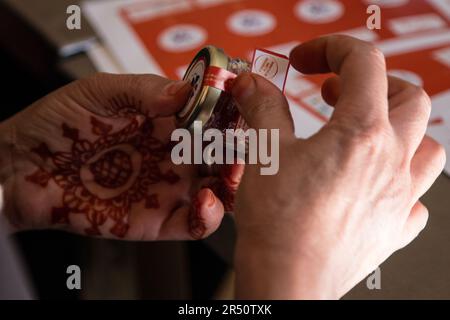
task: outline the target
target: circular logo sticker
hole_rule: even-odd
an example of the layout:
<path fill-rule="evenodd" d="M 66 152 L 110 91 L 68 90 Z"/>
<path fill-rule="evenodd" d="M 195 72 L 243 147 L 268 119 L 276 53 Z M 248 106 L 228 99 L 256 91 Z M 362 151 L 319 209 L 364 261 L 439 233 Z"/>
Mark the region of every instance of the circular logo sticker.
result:
<path fill-rule="evenodd" d="M 158 39 L 158 43 L 161 48 L 167 51 L 174 52 L 180 52 L 192 50 L 198 47 L 204 43 L 207 37 L 207 32 L 202 28 L 196 25 L 186 24 L 180 24 L 168 28 L 163 31 L 160 35 Z"/>
<path fill-rule="evenodd" d="M 337 20 L 343 15 L 345 10 L 343 6 L 339 1 L 335 0 L 305 0 L 297 3 L 295 7 L 295 12 L 298 18 L 309 23 L 316 24 L 320 24 L 329 23 Z"/>
<path fill-rule="evenodd" d="M 392 69 L 394 70 L 389 70 L 388 73 L 391 76 L 393 76 L 409 82 L 417 86 L 422 87 L 423 85 L 423 81 L 421 77 L 417 74 L 408 70 L 396 69 Z"/>
<path fill-rule="evenodd" d="M 269 33 L 275 28 L 276 24 L 276 20 L 273 15 L 265 11 L 259 10 L 243 10 L 233 14 L 227 21 L 228 28 L 234 33 L 243 36 L 258 36 Z"/>
<path fill-rule="evenodd" d="M 275 78 L 278 72 L 278 64 L 276 60 L 272 57 L 268 55 L 260 55 L 255 61 L 255 67 L 254 69 L 255 73 L 262 75 L 264 77 L 269 80 Z"/>
<path fill-rule="evenodd" d="M 390 8 L 402 6 L 408 3 L 410 1 L 408 0 L 365 0 L 366 4 L 369 5 L 377 5 L 383 8 Z"/>
<path fill-rule="evenodd" d="M 194 65 L 191 69 L 188 75 L 186 75 L 185 80 L 191 83 L 192 89 L 186 104 L 185 106 L 178 114 L 179 117 L 184 117 L 189 113 L 192 108 L 195 101 L 201 90 L 205 71 L 205 62 L 203 59 L 199 59 Z"/>

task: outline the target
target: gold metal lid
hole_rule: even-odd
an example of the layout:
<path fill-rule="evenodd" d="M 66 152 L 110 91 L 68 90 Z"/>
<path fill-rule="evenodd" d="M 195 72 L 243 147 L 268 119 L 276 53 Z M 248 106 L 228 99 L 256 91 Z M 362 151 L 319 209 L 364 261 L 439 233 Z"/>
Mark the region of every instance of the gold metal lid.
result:
<path fill-rule="evenodd" d="M 199 51 L 189 66 L 182 80 L 188 81 L 192 84 L 193 88 L 190 96 L 184 108 L 176 114 L 177 126 L 192 129 L 193 122 L 197 120 L 202 121 L 202 125 L 205 125 L 213 113 L 214 108 L 220 97 L 222 90 L 203 84 L 208 67 L 213 66 L 224 69 L 227 69 L 229 60 L 228 56 L 219 48 L 212 46 L 207 46 L 200 51 Z"/>

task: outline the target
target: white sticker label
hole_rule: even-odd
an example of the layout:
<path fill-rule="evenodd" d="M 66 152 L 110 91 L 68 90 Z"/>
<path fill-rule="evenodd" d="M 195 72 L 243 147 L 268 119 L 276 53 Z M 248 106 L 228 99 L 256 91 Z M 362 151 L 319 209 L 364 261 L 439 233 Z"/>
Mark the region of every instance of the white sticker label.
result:
<path fill-rule="evenodd" d="M 265 50 L 260 49 L 256 49 L 255 52 L 252 64 L 252 72 L 262 76 L 270 81 L 277 86 L 280 90 L 284 91 L 284 87 L 286 80 L 289 68 L 289 59 L 285 56 L 272 52 Z"/>
<path fill-rule="evenodd" d="M 182 52 L 192 50 L 199 47 L 206 41 L 207 37 L 207 32 L 201 27 L 196 25 L 186 24 L 183 24 L 172 26 L 164 30 L 160 35 L 158 39 L 158 43 L 160 47 L 164 50 L 171 52 Z"/>
<path fill-rule="evenodd" d="M 345 10 L 343 5 L 339 1 L 333 0 L 307 0 L 298 2 L 294 10 L 298 18 L 309 23 L 314 24 L 323 24 L 332 22 L 337 20 L 344 14 Z"/>
<path fill-rule="evenodd" d="M 265 11 L 259 10 L 243 10 L 234 14 L 228 19 L 227 24 L 230 30 L 235 33 L 242 36 L 260 36 L 271 32 L 276 26 L 276 20 L 273 15 Z"/>

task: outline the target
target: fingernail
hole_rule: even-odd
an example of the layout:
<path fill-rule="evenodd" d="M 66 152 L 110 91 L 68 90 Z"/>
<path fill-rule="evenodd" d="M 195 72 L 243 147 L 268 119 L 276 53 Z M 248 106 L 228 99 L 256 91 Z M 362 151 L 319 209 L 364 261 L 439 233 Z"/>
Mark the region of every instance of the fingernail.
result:
<path fill-rule="evenodd" d="M 190 90 L 190 83 L 186 81 L 174 81 L 165 86 L 165 93 L 168 95 L 176 96 L 183 92 L 184 93 L 189 90 Z"/>
<path fill-rule="evenodd" d="M 235 98 L 238 103 L 243 101 L 248 97 L 253 94 L 256 88 L 256 85 L 255 80 L 251 74 L 249 73 L 244 73 L 239 76 L 236 80 L 233 85 L 232 92 L 233 97 Z"/>
<path fill-rule="evenodd" d="M 227 188 L 234 191 L 238 189 L 239 181 L 235 180 L 238 179 L 237 175 L 239 167 L 235 165 L 225 165 L 222 172 L 221 173 L 222 179 L 224 182 Z"/>

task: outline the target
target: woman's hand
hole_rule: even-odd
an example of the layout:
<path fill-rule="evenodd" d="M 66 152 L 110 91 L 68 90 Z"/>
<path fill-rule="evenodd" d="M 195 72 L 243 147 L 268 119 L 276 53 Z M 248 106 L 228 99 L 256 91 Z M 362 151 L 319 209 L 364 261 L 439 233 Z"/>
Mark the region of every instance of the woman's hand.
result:
<path fill-rule="evenodd" d="M 237 78 L 233 90 L 241 112 L 249 125 L 254 128 L 280 128 L 280 169 L 277 175 L 261 177 L 258 166 L 247 166 L 237 194 L 235 215 L 238 235 L 236 258 L 237 286 L 237 298 L 274 298 L 278 299 L 319 298 L 339 298 L 377 267 L 394 252 L 411 242 L 427 224 L 428 212 L 419 199 L 430 187 L 442 170 L 445 162 L 445 153 L 442 146 L 424 135 L 427 125 L 431 106 L 429 98 L 422 89 L 395 78 L 387 78 L 384 56 L 370 44 L 344 36 L 332 36 L 318 39 L 301 45 L 291 52 L 291 63 L 298 70 L 307 74 L 333 72 L 338 75 L 326 81 L 322 89 L 324 98 L 336 108 L 332 118 L 317 134 L 306 140 L 296 139 L 286 99 L 277 89 L 263 78 L 246 74 Z"/>
<path fill-rule="evenodd" d="M 184 105 L 191 88 L 188 83 L 171 81 L 155 75 L 119 75 L 99 74 L 90 78 L 74 82 L 41 99 L 22 112 L 0 125 L 0 182 L 3 186 L 5 195 L 5 214 L 15 230 L 35 228 L 60 228 L 89 235 L 137 240 L 198 239 L 208 236 L 219 226 L 224 212 L 223 205 L 208 186 L 216 186 L 216 193 L 226 194 L 227 188 L 235 190 L 234 178 L 229 170 L 224 180 L 212 177 L 199 177 L 196 166 L 185 165 L 175 166 L 170 159 L 171 144 L 170 136 L 174 128 L 173 114 Z M 229 181 L 228 185 L 224 187 L 221 181 Z"/>

